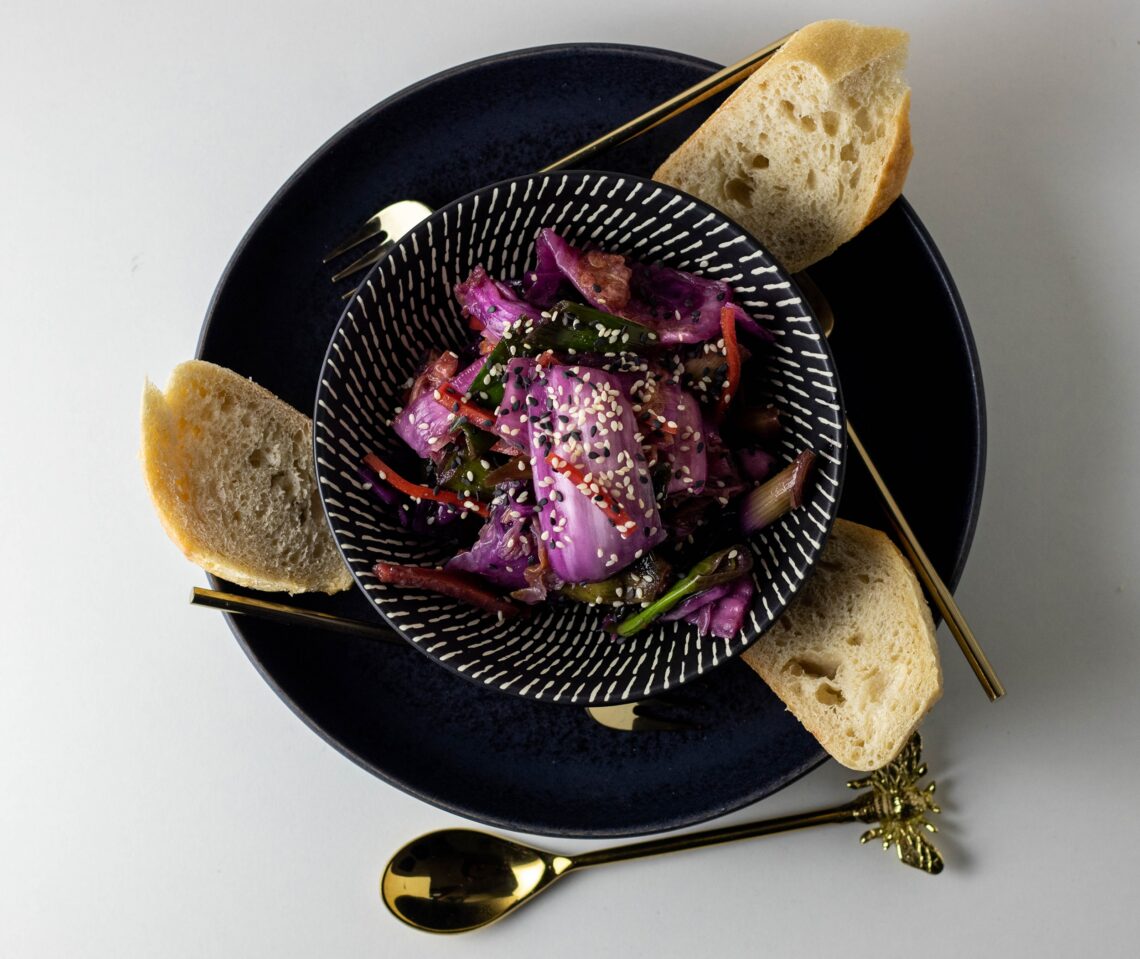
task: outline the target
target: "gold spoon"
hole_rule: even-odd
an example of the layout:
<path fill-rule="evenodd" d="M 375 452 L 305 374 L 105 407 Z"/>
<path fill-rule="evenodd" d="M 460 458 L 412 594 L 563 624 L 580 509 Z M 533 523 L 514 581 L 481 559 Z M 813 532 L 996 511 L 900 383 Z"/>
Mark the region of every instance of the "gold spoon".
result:
<path fill-rule="evenodd" d="M 881 497 L 902 549 L 916 570 L 934 604 L 939 611 L 991 702 L 1003 696 L 1005 690 L 949 590 L 933 566 L 854 429 L 849 418 L 845 422 L 848 438 L 865 465 Z M 801 272 L 793 276 L 812 308 L 826 337 L 830 337 L 835 325 L 835 316 L 828 301 L 807 273 Z"/>
<path fill-rule="evenodd" d="M 935 784 L 917 785 L 928 769 L 921 761 L 921 739 L 916 732 L 893 762 L 865 777 L 847 783 L 850 788 L 870 790 L 852 801 L 829 809 L 656 839 L 569 856 L 536 849 L 502 837 L 465 829 L 448 829 L 430 833 L 407 844 L 391 858 L 379 885 L 383 901 L 397 918 L 416 929 L 440 933 L 457 933 L 480 928 L 509 914 L 569 872 L 593 866 L 707 846 L 825 824 L 859 821 L 878 824 L 860 836 L 863 843 L 880 838 L 887 849 L 894 842 L 900 861 L 931 874 L 941 873 L 944 864 L 936 848 L 923 836 L 921 830 L 936 831 L 925 815 L 940 811 L 933 798 Z"/>

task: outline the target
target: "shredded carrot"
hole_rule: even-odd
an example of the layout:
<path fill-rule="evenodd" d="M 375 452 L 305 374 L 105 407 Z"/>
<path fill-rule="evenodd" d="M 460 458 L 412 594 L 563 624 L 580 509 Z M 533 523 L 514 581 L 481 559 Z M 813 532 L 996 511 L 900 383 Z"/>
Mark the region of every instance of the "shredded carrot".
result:
<path fill-rule="evenodd" d="M 453 413 L 466 417 L 471 424 L 485 430 L 490 430 L 494 424 L 494 414 L 469 400 L 449 382 L 440 386 L 436 398 L 440 404 L 450 409 Z"/>
<path fill-rule="evenodd" d="M 546 455 L 545 460 L 554 470 L 567 478 L 607 516 L 624 539 L 628 539 L 637 530 L 637 524 L 621 504 L 617 502 L 607 490 L 593 480 L 579 468 L 564 458 L 552 452 Z"/>
<path fill-rule="evenodd" d="M 424 485 L 406 480 L 388 466 L 371 452 L 364 457 L 364 463 L 379 475 L 380 479 L 404 494 L 419 499 L 425 499 L 445 504 L 461 511 L 468 510 L 484 517 L 490 517 L 490 510 L 488 506 L 468 498 L 464 498 L 449 490 L 443 489 L 436 490 Z"/>
<path fill-rule="evenodd" d="M 717 412 L 718 420 L 724 416 L 739 386 L 741 371 L 741 357 L 736 337 L 735 312 L 731 306 L 726 306 L 721 309 L 720 317 L 727 363 L 727 372 L 725 384 L 718 403 Z"/>

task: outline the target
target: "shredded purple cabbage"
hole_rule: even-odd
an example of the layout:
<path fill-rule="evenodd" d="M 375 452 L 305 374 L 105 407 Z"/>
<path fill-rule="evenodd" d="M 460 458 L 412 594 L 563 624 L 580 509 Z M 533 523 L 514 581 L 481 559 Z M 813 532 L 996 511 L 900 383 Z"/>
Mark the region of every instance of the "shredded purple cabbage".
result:
<path fill-rule="evenodd" d="M 546 308 L 554 302 L 568 280 L 590 305 L 647 325 L 657 331 L 663 344 L 698 343 L 719 337 L 721 330 L 720 310 L 727 305 L 733 308 L 738 323 L 746 332 L 770 342 L 772 335 L 732 300 L 732 290 L 729 284 L 657 264 L 628 263 L 621 255 L 586 251 L 572 245 L 553 230 L 549 228 L 542 230 L 535 244 L 536 266 L 523 280 L 527 302 Z"/>
<path fill-rule="evenodd" d="M 684 620 L 692 622 L 691 616 L 705 607 L 722 599 L 732 587 L 733 583 L 724 583 L 710 588 L 689 597 L 661 617 L 664 621 Z"/>
<path fill-rule="evenodd" d="M 532 504 L 518 502 L 519 490 L 506 502 L 492 506 L 490 517 L 481 528 L 477 539 L 470 549 L 456 555 L 444 565 L 447 570 L 473 573 L 506 590 L 518 590 L 527 586 L 526 569 L 539 558 L 532 523 L 535 511 Z"/>
<path fill-rule="evenodd" d="M 661 618 L 668 621 L 681 620 L 696 625 L 699 635 L 711 634 L 728 640 L 739 633 L 743 626 L 745 616 L 751 607 L 754 590 L 754 584 L 751 575 L 746 575 L 730 582 L 719 585 L 691 596 Z"/>
<path fill-rule="evenodd" d="M 707 477 L 708 465 L 700 405 L 694 397 L 676 385 L 668 384 L 661 388 L 664 403 L 662 413 L 669 431 L 664 433 L 661 448 L 662 455 L 668 463 L 670 471 L 666 494 L 670 496 L 681 492 L 697 494 L 703 491 Z"/>
<path fill-rule="evenodd" d="M 727 595 L 707 607 L 711 612 L 711 621 L 707 628 L 712 634 L 724 639 L 730 639 L 738 634 L 742 630 L 745 617 L 752 604 L 754 585 L 752 575 L 744 575 L 730 584 L 731 590 Z"/>
<path fill-rule="evenodd" d="M 550 228 L 542 229 L 535 245 L 536 269 L 525 276 L 524 287 L 527 301 L 543 308 L 551 306 L 566 281 L 570 282 L 591 306 L 613 313 L 622 313 L 630 297 L 629 279 L 632 272 L 621 255 L 582 250 L 572 245 Z"/>
<path fill-rule="evenodd" d="M 378 476 L 369 468 L 362 464 L 357 467 L 357 472 L 363 482 L 364 488 L 369 489 L 376 498 L 386 506 L 394 506 L 400 501 L 400 495 L 389 485 L 379 480 Z"/>
<path fill-rule="evenodd" d="M 481 356 L 455 375 L 450 384 L 458 391 L 465 394 L 469 392 L 471 386 L 477 376 L 481 371 L 487 360 L 487 356 Z"/>
<path fill-rule="evenodd" d="M 457 536 L 456 524 L 465 525 L 461 512 L 447 505 L 426 500 L 404 500 L 397 509 L 396 516 L 401 526 L 418 536 L 442 539 L 453 539 Z"/>
<path fill-rule="evenodd" d="M 536 360 L 528 357 L 514 357 L 508 361 L 504 383 L 503 397 L 495 412 L 496 418 L 493 430 L 503 441 L 517 448 L 526 448 L 528 435 L 527 418 L 531 405 L 528 401 L 536 367 Z"/>
<path fill-rule="evenodd" d="M 738 323 L 745 331 L 769 341 L 773 337 L 732 300 L 732 290 L 728 284 L 657 264 L 634 263 L 632 267 L 631 290 L 632 298 L 622 315 L 645 323 L 657 331 L 663 343 L 697 343 L 718 338 L 721 334 L 721 309 L 725 306 L 732 306 Z"/>
<path fill-rule="evenodd" d="M 534 489 L 538 497 L 540 531 L 552 571 L 566 583 L 596 582 L 614 575 L 661 541 L 665 535 L 640 447 L 635 437 L 637 431 L 630 405 L 615 377 L 598 370 L 552 364 L 531 385 L 530 394 L 536 401 L 528 423 Z M 604 511 L 564 473 L 554 469 L 546 458 L 551 454 L 570 463 L 626 512 L 636 525 L 632 535 L 624 537 Z"/>
<path fill-rule="evenodd" d="M 491 278 L 482 266 L 477 266 L 466 280 L 455 285 L 454 292 L 466 315 L 480 326 L 483 338 L 493 343 L 498 341 L 506 329 L 522 317 L 537 319 L 538 312 L 532 304 L 519 300 L 507 285 Z"/>
<path fill-rule="evenodd" d="M 392 421 L 393 429 L 420 457 L 438 462 L 453 437 L 451 425 L 455 418 L 451 411 L 434 399 L 431 392 L 424 392 L 409 403 Z"/>

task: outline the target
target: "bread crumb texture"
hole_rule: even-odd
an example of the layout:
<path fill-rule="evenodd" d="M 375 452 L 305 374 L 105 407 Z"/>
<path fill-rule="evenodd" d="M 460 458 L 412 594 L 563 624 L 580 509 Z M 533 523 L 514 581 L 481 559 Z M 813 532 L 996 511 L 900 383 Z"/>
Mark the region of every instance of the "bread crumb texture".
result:
<path fill-rule="evenodd" d="M 832 756 L 848 768 L 864 771 L 879 768 L 894 758 L 942 692 L 942 677 L 932 618 L 912 568 L 885 533 L 838 519 L 811 578 L 775 624 L 742 655 Z"/>
<path fill-rule="evenodd" d="M 226 580 L 252 588 L 295 593 L 309 591 L 337 592 L 351 586 L 351 574 L 338 553 L 320 503 L 313 464 L 311 420 L 261 387 L 225 368 L 195 360 L 177 366 L 164 393 L 148 381 L 144 389 L 142 424 L 142 462 L 147 485 L 165 530 L 191 561 Z"/>
<path fill-rule="evenodd" d="M 738 88 L 715 113 L 659 167 L 653 178 L 688 192 L 726 213 L 749 231 L 790 271 L 799 271 L 828 255 L 880 215 L 901 192 L 912 155 L 909 122 L 910 90 L 900 74 L 906 61 L 907 34 L 900 30 L 833 20 L 814 23 L 800 30 L 764 65 Z"/>

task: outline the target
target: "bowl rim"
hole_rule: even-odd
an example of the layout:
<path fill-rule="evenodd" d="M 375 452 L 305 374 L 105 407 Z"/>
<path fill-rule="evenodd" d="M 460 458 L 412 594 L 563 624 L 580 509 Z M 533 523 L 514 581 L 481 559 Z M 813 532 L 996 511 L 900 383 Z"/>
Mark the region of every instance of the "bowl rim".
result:
<path fill-rule="evenodd" d="M 805 586 L 828 541 L 838 514 L 844 486 L 850 446 L 846 430 L 846 412 L 841 379 L 834 355 L 813 308 L 789 270 L 776 258 L 758 238 L 731 217 L 699 198 L 680 189 L 641 175 L 590 168 L 571 168 L 562 170 L 529 172 L 491 182 L 472 190 L 434 210 L 407 233 L 405 238 L 441 219 L 461 205 L 524 181 L 547 180 L 560 176 L 587 182 L 591 177 L 614 178 L 652 187 L 656 190 L 680 197 L 742 235 L 771 261 L 781 282 L 788 282 L 809 321 L 809 327 L 833 374 L 839 446 L 832 451 L 837 460 L 834 493 L 819 540 L 819 548 L 808 565 L 809 570 L 786 595 L 764 630 L 742 630 L 744 641 L 727 650 L 715 664 L 697 672 L 683 672 L 680 678 L 667 684 L 668 688 L 681 687 L 735 659 L 770 630 L 775 622 Z M 317 425 L 321 418 L 325 373 L 337 342 L 363 287 L 395 256 L 403 241 L 403 236 L 371 267 L 347 302 L 330 335 L 321 363 L 313 405 L 312 451 L 321 506 L 338 551 L 352 575 L 354 585 L 389 628 L 433 663 L 468 681 L 483 686 L 471 673 L 434 654 L 402 630 L 398 619 L 394 620 L 375 602 L 343 548 L 331 517 L 321 477 L 321 454 Z M 634 690 L 632 682 L 626 695 L 603 696 L 585 703 L 577 698 L 552 699 L 521 692 L 518 688 L 491 687 L 496 691 L 529 700 L 568 706 L 615 705 L 643 698 L 647 695 L 644 689 Z"/>

